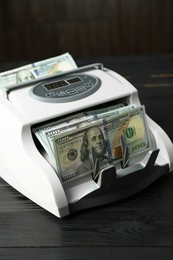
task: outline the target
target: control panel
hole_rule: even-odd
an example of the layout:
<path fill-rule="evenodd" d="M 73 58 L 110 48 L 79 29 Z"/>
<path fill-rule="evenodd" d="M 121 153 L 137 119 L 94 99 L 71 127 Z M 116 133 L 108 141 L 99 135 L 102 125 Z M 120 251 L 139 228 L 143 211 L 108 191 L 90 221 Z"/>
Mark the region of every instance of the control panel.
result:
<path fill-rule="evenodd" d="M 94 75 L 84 74 L 71 74 L 61 77 L 59 76 L 56 78 L 44 81 L 32 87 L 30 91 L 30 95 L 35 98 L 41 100 L 39 101 L 54 103 L 62 103 L 66 102 L 75 101 L 86 97 L 92 94 L 98 90 L 100 88 L 101 84 L 101 80 L 95 76 Z"/>

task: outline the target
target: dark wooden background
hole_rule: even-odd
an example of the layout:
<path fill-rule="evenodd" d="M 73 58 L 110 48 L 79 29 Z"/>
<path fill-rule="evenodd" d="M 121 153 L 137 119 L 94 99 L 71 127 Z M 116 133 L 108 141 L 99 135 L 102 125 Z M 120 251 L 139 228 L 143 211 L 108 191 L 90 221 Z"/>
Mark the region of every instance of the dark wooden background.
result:
<path fill-rule="evenodd" d="M 67 51 L 71 53 L 74 58 L 81 57 L 89 57 L 104 55 L 123 55 L 169 53 L 173 51 L 173 35 L 172 31 L 173 25 L 173 0 L 73 0 L 0 0 L 0 61 L 38 60 L 58 55 Z"/>

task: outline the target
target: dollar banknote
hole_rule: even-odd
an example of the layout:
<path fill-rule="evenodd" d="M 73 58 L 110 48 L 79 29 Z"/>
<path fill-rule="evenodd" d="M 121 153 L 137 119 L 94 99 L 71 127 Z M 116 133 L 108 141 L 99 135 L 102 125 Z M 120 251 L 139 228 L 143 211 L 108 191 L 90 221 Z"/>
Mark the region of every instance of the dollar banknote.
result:
<path fill-rule="evenodd" d="M 57 171 L 62 181 L 65 181 L 80 177 L 86 174 L 93 174 L 95 165 L 95 162 L 99 160 L 99 168 L 102 169 L 106 167 L 110 164 L 114 164 L 118 161 L 122 160 L 122 151 L 121 144 L 123 135 L 123 141 L 128 148 L 129 158 L 147 150 L 150 148 L 147 126 L 145 115 L 144 107 L 134 108 L 118 115 L 112 115 L 109 117 L 105 117 L 93 120 L 89 125 L 70 130 L 70 129 L 66 132 L 56 136 L 53 139 L 53 145 L 57 168 Z"/>
<path fill-rule="evenodd" d="M 0 73 L 0 88 L 2 88 L 12 86 L 19 84 L 36 79 L 38 79 L 44 77 L 53 75 L 60 74 L 63 72 L 77 68 L 77 66 L 71 55 L 68 53 L 66 53 L 59 56 L 51 58 L 23 66 L 15 69 Z"/>
<path fill-rule="evenodd" d="M 54 137 L 58 135 L 68 131 L 72 129 L 76 129 L 85 125 L 89 125 L 93 120 L 113 115 L 117 115 L 124 112 L 128 111 L 136 106 L 132 104 L 127 106 L 126 106 L 122 103 L 118 104 L 116 104 L 105 108 L 101 108 L 96 110 L 91 110 L 83 112 L 64 118 L 60 120 L 55 120 L 54 122 L 50 123 L 38 128 L 34 129 L 33 130 L 33 131 L 44 148 L 47 153 L 49 154 L 53 161 L 54 155 L 53 143 L 52 141 Z"/>

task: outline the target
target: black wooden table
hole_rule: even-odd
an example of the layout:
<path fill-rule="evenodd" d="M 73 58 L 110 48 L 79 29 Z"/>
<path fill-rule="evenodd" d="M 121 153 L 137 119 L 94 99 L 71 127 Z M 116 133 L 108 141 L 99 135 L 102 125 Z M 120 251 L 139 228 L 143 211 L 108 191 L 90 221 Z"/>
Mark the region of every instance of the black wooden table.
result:
<path fill-rule="evenodd" d="M 59 219 L 30 201 L 11 187 L 4 181 L 0 179 L 0 259 L 86 259 L 164 259 L 173 259 L 173 173 L 166 174 L 144 190 L 133 196 L 118 202 L 103 206 L 82 211 L 62 219 Z M 162 127 L 173 141 L 173 104 L 172 100 L 173 96 L 173 54 L 169 55 L 144 57 L 112 57 L 88 58 L 84 60 L 76 60 L 79 66 L 97 62 L 103 62 L 105 66 L 114 70 L 126 78 L 138 89 L 141 103 L 145 104 L 148 115 Z M 22 64 L 6 63 L 8 64 L 0 64 L 0 72 Z"/>

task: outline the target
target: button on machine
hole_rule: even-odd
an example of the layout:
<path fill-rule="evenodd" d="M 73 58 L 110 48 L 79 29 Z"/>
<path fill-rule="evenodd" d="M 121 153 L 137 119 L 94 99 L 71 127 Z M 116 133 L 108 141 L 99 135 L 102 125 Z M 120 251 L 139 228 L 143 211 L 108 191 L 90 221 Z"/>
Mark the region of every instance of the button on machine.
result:
<path fill-rule="evenodd" d="M 86 87 L 91 87 L 93 85 L 92 82 L 88 82 L 84 84 Z"/>
<path fill-rule="evenodd" d="M 52 92 L 48 93 L 46 93 L 45 96 L 48 97 L 52 97 L 56 95 Z"/>
<path fill-rule="evenodd" d="M 56 95 L 60 97 L 66 96 L 66 92 L 64 91 L 59 91 L 61 92 L 57 92 Z"/>
<path fill-rule="evenodd" d="M 75 88 L 71 89 L 66 90 L 66 93 L 69 95 L 73 95 L 78 93 L 78 90 Z"/>
<path fill-rule="evenodd" d="M 77 90 L 80 92 L 82 92 L 86 90 L 87 89 L 83 86 L 79 86 L 78 88 L 77 86 Z"/>

